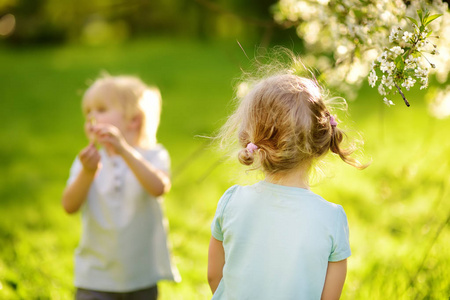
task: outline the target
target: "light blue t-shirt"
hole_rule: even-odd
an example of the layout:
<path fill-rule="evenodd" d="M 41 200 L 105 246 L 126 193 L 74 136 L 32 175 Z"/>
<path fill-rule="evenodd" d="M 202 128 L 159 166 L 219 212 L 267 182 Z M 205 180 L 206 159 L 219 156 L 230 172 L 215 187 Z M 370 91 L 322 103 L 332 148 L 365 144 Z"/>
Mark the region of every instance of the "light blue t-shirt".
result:
<path fill-rule="evenodd" d="M 320 299 L 325 279 L 328 263 L 343 260 L 351 255 L 349 240 L 347 217 L 342 207 L 329 202 L 307 189 L 283 186 L 262 181 L 250 186 L 242 186 L 236 185 L 227 190 L 220 200 L 211 227 L 213 238 L 223 242 L 225 254 L 225 264 L 223 270 L 223 277 L 212 299 L 256 299 L 260 300 L 309 299 Z"/>

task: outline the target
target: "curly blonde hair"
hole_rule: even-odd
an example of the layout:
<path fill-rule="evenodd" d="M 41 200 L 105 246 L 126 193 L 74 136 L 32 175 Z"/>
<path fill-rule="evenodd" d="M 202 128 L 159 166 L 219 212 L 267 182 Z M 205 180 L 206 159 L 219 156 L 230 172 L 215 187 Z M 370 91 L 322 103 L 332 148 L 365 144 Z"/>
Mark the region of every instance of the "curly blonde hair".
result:
<path fill-rule="evenodd" d="M 248 166 L 253 165 L 254 170 L 260 167 L 267 174 L 274 174 L 279 172 L 291 170 L 301 165 L 311 165 L 313 161 L 323 156 L 330 151 L 337 154 L 345 162 L 357 168 L 361 169 L 366 167 L 350 156 L 355 150 L 354 144 L 344 149 L 341 144 L 346 136 L 343 130 L 336 126 L 335 120 L 324 100 L 324 91 L 315 80 L 302 77 L 293 74 L 292 70 L 285 70 L 256 81 L 246 95 L 239 100 L 237 108 L 222 128 L 219 137 L 223 144 L 232 137 L 237 135 L 240 148 L 238 158 L 241 163 Z M 257 145 L 256 151 L 246 146 L 250 143 Z M 255 160 L 260 164 L 254 164 Z"/>

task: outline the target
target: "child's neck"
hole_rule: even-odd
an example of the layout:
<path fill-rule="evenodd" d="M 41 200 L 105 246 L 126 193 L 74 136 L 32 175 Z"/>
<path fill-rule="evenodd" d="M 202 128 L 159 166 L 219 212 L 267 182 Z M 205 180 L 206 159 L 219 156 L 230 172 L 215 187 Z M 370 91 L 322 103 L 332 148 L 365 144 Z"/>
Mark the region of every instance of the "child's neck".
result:
<path fill-rule="evenodd" d="M 279 172 L 274 174 L 266 175 L 265 181 L 276 184 L 285 186 L 296 187 L 307 189 L 309 189 L 309 167 L 302 166 L 295 169 L 285 172 Z"/>

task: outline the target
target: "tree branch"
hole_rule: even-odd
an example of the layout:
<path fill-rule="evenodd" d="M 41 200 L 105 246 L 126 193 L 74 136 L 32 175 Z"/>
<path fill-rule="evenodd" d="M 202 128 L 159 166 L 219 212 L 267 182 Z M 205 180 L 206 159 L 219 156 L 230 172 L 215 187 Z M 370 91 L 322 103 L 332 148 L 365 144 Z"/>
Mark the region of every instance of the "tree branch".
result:
<path fill-rule="evenodd" d="M 394 82 L 395 85 L 402 97 L 407 107 L 410 107 L 410 103 L 409 103 L 401 89 L 397 84 L 397 83 Z"/>

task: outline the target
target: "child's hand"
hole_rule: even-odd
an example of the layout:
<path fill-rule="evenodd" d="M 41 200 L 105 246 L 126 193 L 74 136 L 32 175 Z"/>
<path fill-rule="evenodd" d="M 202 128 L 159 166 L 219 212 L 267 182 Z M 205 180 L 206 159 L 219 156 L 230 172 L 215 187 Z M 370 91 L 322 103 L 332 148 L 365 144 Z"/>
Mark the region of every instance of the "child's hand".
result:
<path fill-rule="evenodd" d="M 94 132 L 94 128 L 97 124 L 97 122 L 95 118 L 93 117 L 89 117 L 85 123 L 85 129 L 86 135 L 91 143 L 95 143 L 93 144 L 97 147 L 95 148 L 99 148 L 99 145 L 98 145 L 96 136 Z"/>
<path fill-rule="evenodd" d="M 95 173 L 99 166 L 100 159 L 100 155 L 93 142 L 92 142 L 80 152 L 79 157 L 80 161 L 82 164 L 84 169 L 89 172 Z"/>
<path fill-rule="evenodd" d="M 118 128 L 110 124 L 98 124 L 93 127 L 93 131 L 96 136 L 96 141 L 112 152 L 120 154 L 126 146 L 126 141 L 122 134 Z"/>

